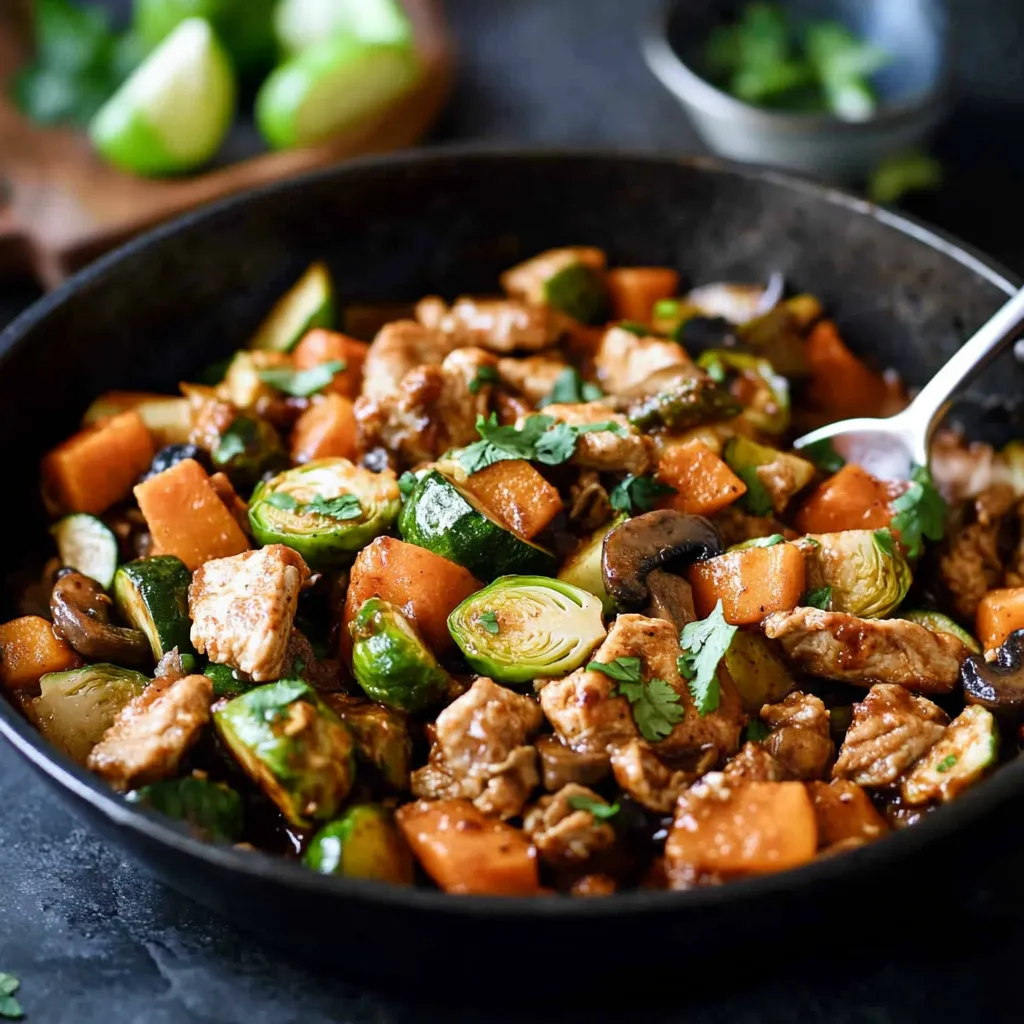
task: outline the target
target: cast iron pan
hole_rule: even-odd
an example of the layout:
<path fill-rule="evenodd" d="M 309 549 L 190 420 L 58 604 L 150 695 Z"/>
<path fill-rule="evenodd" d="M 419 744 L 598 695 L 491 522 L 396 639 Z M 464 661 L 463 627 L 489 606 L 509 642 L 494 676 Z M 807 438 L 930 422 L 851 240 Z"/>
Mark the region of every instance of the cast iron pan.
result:
<path fill-rule="evenodd" d="M 768 172 L 711 161 L 582 152 L 540 153 L 444 150 L 355 163 L 228 200 L 160 228 L 95 264 L 37 304 L 0 335 L 0 436 L 4 436 L 5 517 L 18 523 L 8 540 L 20 553 L 46 538 L 35 478 L 39 454 L 75 429 L 91 397 L 111 388 L 172 390 L 181 378 L 243 345 L 273 301 L 313 259 L 326 258 L 343 297 L 369 302 L 495 290 L 498 271 L 544 248 L 572 243 L 601 246 L 615 263 L 676 265 L 694 283 L 726 278 L 757 280 L 781 269 L 792 287 L 820 295 L 855 348 L 919 383 L 1018 286 L 1016 279 L 986 259 L 923 227 L 844 194 Z M 524 980 L 533 965 L 556 965 L 580 981 L 593 974 L 596 951 L 612 952 L 616 972 L 665 966 L 677 972 L 696 953 L 805 928 L 884 903 L 888 927 L 915 904 L 908 872 L 963 851 L 963 839 L 1018 813 L 1010 804 L 1024 792 L 1024 762 L 1018 761 L 921 824 L 868 847 L 785 874 L 686 893 L 642 892 L 591 900 L 470 898 L 321 877 L 283 860 L 196 842 L 166 819 L 127 806 L 111 790 L 49 746 L 13 709 L 0 699 L 0 730 L 89 822 L 175 888 L 306 955 L 332 961 L 340 972 L 411 982 L 443 972 L 495 984 L 494 964 L 503 963 Z M 978 385 L 981 394 L 1013 396 L 1022 379 L 1010 358 Z"/>

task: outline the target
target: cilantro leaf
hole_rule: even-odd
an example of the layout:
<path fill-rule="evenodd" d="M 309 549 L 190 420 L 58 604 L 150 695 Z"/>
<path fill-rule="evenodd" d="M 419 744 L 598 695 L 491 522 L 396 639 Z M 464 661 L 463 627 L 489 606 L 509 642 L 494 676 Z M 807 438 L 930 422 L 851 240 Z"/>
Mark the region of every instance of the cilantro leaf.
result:
<path fill-rule="evenodd" d="M 574 794 L 567 798 L 568 805 L 575 810 L 589 811 L 596 820 L 608 820 L 615 816 L 620 810 L 619 802 L 608 804 L 584 794 Z"/>
<path fill-rule="evenodd" d="M 316 366 L 303 370 L 294 370 L 285 368 L 267 369 L 259 371 L 259 378 L 265 383 L 278 390 L 295 397 L 307 397 L 321 390 L 331 383 L 336 373 L 344 371 L 348 364 L 343 360 L 330 360 Z"/>
<path fill-rule="evenodd" d="M 895 555 L 895 544 L 893 536 L 889 529 L 878 529 L 873 532 L 873 542 L 882 553 L 891 557 Z"/>
<path fill-rule="evenodd" d="M 19 1002 L 14 996 L 20 987 L 20 981 L 15 974 L 0 972 L 0 1017 L 7 1019 L 20 1019 L 24 1016 L 24 1012 Z"/>
<path fill-rule="evenodd" d="M 556 379 L 551 393 L 539 403 L 540 407 L 550 404 L 579 404 L 597 400 L 604 397 L 604 393 L 598 385 L 584 381 L 577 370 L 570 367 L 562 371 Z"/>
<path fill-rule="evenodd" d="M 676 493 L 675 489 L 657 480 L 651 476 L 643 476 L 639 477 L 629 474 L 609 494 L 610 504 L 617 510 L 629 513 L 634 509 L 639 512 L 650 511 L 659 497 Z"/>
<path fill-rule="evenodd" d="M 674 726 L 684 718 L 685 710 L 680 702 L 680 695 L 665 681 L 659 678 L 654 678 L 641 685 L 636 699 L 630 698 L 633 708 L 633 717 L 642 736 L 650 742 L 657 742 L 669 736 Z"/>
<path fill-rule="evenodd" d="M 326 499 L 317 493 L 310 501 L 302 506 L 303 511 L 308 512 L 341 521 L 346 521 L 360 518 L 363 514 L 363 509 L 359 498 L 353 494 L 343 494 L 334 498 Z"/>
<path fill-rule="evenodd" d="M 593 661 L 587 665 L 587 671 L 594 671 L 599 672 L 620 683 L 640 683 L 642 679 L 642 663 L 640 657 L 628 656 L 619 657 L 608 663 Z"/>
<path fill-rule="evenodd" d="M 757 474 L 757 466 L 749 466 L 734 469 L 747 488 L 747 492 L 740 498 L 740 503 L 749 514 L 756 516 L 767 516 L 772 514 L 774 510 L 771 498 L 765 486 Z"/>
<path fill-rule="evenodd" d="M 469 383 L 468 387 L 471 394 L 476 395 L 485 383 L 496 383 L 501 379 L 495 366 L 483 365 L 478 368 L 474 377 Z"/>
<path fill-rule="evenodd" d="M 312 696 L 313 692 L 309 685 L 300 679 L 285 679 L 249 691 L 236 699 L 244 703 L 251 713 L 265 722 L 274 723 L 284 715 L 288 706 L 299 700 Z"/>
<path fill-rule="evenodd" d="M 559 465 L 571 458 L 575 450 L 578 434 L 571 426 L 563 422 L 557 422 L 541 436 L 536 443 L 533 457 L 538 461 L 547 465 Z"/>
<path fill-rule="evenodd" d="M 679 640 L 684 652 L 678 660 L 678 670 L 687 682 L 699 714 L 703 716 L 717 709 L 720 698 L 720 688 L 717 677 L 717 669 L 720 661 L 727 651 L 737 630 L 736 626 L 728 624 L 724 617 L 723 604 L 720 598 L 711 614 L 707 618 L 685 625 Z"/>
<path fill-rule="evenodd" d="M 745 738 L 747 742 L 758 742 L 763 740 L 770 734 L 770 730 L 766 724 L 757 719 L 753 719 L 747 725 Z"/>
<path fill-rule="evenodd" d="M 415 489 L 419 481 L 415 473 L 411 471 L 405 471 L 398 479 L 398 486 L 403 500 L 407 499 Z"/>
<path fill-rule="evenodd" d="M 921 553 L 923 540 L 938 541 L 943 539 L 948 508 L 945 501 L 935 487 L 927 467 L 914 466 L 911 475 L 911 482 L 907 490 L 891 503 L 895 514 L 890 525 L 899 535 L 901 543 L 906 549 L 909 558 L 914 559 Z"/>
<path fill-rule="evenodd" d="M 256 440 L 256 425 L 254 421 L 246 417 L 237 417 L 221 436 L 217 446 L 212 453 L 212 458 L 215 465 L 220 466 L 245 453 Z"/>
<path fill-rule="evenodd" d="M 826 438 L 812 443 L 800 449 L 800 455 L 808 459 L 820 470 L 826 473 L 833 474 L 842 469 L 846 464 L 845 460 L 839 455 L 830 439 Z"/>
<path fill-rule="evenodd" d="M 741 544 L 736 546 L 736 549 L 765 548 L 771 547 L 785 542 L 785 537 L 781 534 L 776 533 L 769 536 L 757 538 L 746 541 Z"/>
<path fill-rule="evenodd" d="M 500 632 L 500 626 L 497 620 L 495 612 L 493 610 L 483 612 L 478 616 L 477 620 L 484 629 L 491 634 L 496 635 Z"/>
<path fill-rule="evenodd" d="M 298 506 L 298 502 L 291 494 L 279 491 L 271 493 L 264 498 L 265 503 L 277 509 L 288 511 L 294 511 Z"/>
<path fill-rule="evenodd" d="M 801 605 L 827 611 L 830 609 L 832 594 L 832 586 L 824 586 L 822 587 L 808 590 L 804 595 L 801 601 Z"/>

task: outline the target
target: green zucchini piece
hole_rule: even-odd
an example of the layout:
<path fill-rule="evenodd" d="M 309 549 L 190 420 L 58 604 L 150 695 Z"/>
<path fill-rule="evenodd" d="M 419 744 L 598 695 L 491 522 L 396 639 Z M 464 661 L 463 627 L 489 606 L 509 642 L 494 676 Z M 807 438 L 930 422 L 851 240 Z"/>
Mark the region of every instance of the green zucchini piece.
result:
<path fill-rule="evenodd" d="M 290 352 L 308 331 L 316 327 L 333 328 L 335 320 L 335 304 L 333 283 L 328 269 L 324 263 L 316 262 L 310 266 L 297 283 L 278 301 L 249 344 L 249 349 L 268 349 L 285 352 Z"/>
<path fill-rule="evenodd" d="M 226 664 L 209 663 L 202 672 L 213 683 L 213 692 L 215 699 L 226 698 L 233 698 L 254 688 L 259 685 L 239 675 L 238 670 Z"/>
<path fill-rule="evenodd" d="M 342 458 L 328 458 L 314 461 L 282 473 L 256 487 L 249 509 L 249 519 L 254 535 L 261 544 L 284 544 L 299 552 L 311 567 L 319 569 L 346 565 L 367 544 L 392 526 L 401 508 L 401 495 L 395 475 L 390 469 L 375 473 Z"/>
<path fill-rule="evenodd" d="M 399 530 L 404 540 L 425 548 L 463 566 L 479 579 L 488 581 L 502 575 L 514 574 L 555 575 L 558 561 L 551 552 L 527 540 L 496 521 L 475 498 L 439 472 L 432 470 L 424 475 L 402 507 L 398 522 Z"/>
<path fill-rule="evenodd" d="M 740 629 L 736 631 L 722 661 L 722 666 L 733 681 L 740 695 L 745 710 L 752 715 L 757 715 L 763 705 L 777 703 L 795 688 L 795 681 L 788 667 L 776 651 L 771 641 L 758 632 Z"/>
<path fill-rule="evenodd" d="M 373 597 L 364 602 L 349 626 L 352 641 L 352 670 L 358 684 L 370 698 L 389 708 L 402 711 L 418 711 L 442 701 L 451 690 L 450 678 L 413 626 L 400 610 L 386 601 Z"/>
<path fill-rule="evenodd" d="M 343 816 L 323 827 L 313 838 L 303 858 L 305 866 L 322 874 L 368 879 L 395 884 L 412 884 L 414 877 L 414 864 L 411 851 L 396 824 L 391 811 L 380 805 L 363 804 L 349 808 Z"/>
<path fill-rule="evenodd" d="M 502 683 L 523 684 L 540 677 L 565 675 L 582 665 L 606 636 L 600 599 L 585 590 L 559 580 L 536 576 L 503 576 L 465 600 L 453 610 L 448 619 L 449 631 L 470 664 L 477 672 Z"/>
<path fill-rule="evenodd" d="M 681 372 L 666 389 L 636 400 L 629 410 L 629 422 L 639 429 L 645 431 L 663 428 L 674 431 L 684 431 L 704 423 L 732 419 L 743 411 L 743 406 L 729 391 L 708 377 Z"/>
<path fill-rule="evenodd" d="M 502 276 L 502 285 L 509 294 L 535 305 L 546 305 L 584 323 L 597 323 L 605 321 L 608 308 L 608 297 L 605 282 L 605 257 L 599 250 L 572 247 L 546 251 L 506 271 Z"/>
<path fill-rule="evenodd" d="M 747 485 L 748 491 L 739 501 L 745 510 L 756 516 L 783 512 L 793 497 L 815 478 L 816 467 L 808 460 L 753 441 L 746 437 L 736 436 L 727 442 L 723 451 L 723 458 L 727 464 Z"/>
<path fill-rule="evenodd" d="M 998 729 L 993 715 L 986 709 L 977 705 L 967 706 L 947 727 L 943 736 L 909 771 L 902 780 L 901 793 L 904 803 L 914 806 L 935 802 L 948 802 L 981 778 L 985 771 L 995 764 L 998 751 Z"/>
<path fill-rule="evenodd" d="M 109 589 L 114 579 L 119 559 L 119 547 L 116 537 L 103 521 L 89 514 L 79 513 L 64 516 L 50 530 L 56 541 L 61 562 L 64 567 L 72 568 L 93 579 L 105 589 Z"/>
<path fill-rule="evenodd" d="M 924 610 L 911 610 L 900 613 L 899 618 L 917 623 L 935 632 L 941 632 L 951 634 L 959 640 L 974 653 L 981 654 L 982 650 L 980 643 L 969 633 L 948 616 L 936 611 Z"/>
<path fill-rule="evenodd" d="M 334 713 L 320 701 L 313 689 L 301 680 L 289 679 L 253 688 L 214 712 L 214 724 L 218 735 L 248 775 L 279 808 L 289 824 L 306 829 L 315 821 L 330 820 L 352 788 L 355 775 L 354 743 L 351 734 Z"/>
<path fill-rule="evenodd" d="M 608 594 L 604 583 L 602 565 L 604 538 L 629 517 L 623 513 L 582 541 L 576 550 L 564 563 L 558 574 L 558 579 L 573 586 L 580 588 L 598 598 L 606 615 L 613 615 L 616 610 L 616 603 Z"/>
<path fill-rule="evenodd" d="M 182 778 L 157 782 L 126 794 L 126 800 L 155 810 L 169 817 L 183 821 L 200 839 L 232 843 L 238 841 L 242 835 L 244 820 L 243 802 L 238 793 L 224 783 L 213 782 L 196 775 L 190 775 Z"/>
<path fill-rule="evenodd" d="M 188 592 L 192 574 L 181 560 L 170 554 L 131 561 L 117 569 L 114 581 L 114 596 L 119 613 L 133 627 L 143 632 L 149 641 L 156 662 L 176 646 L 180 654 L 195 654 L 190 638 L 191 624 L 188 607 Z"/>
<path fill-rule="evenodd" d="M 41 695 L 33 700 L 31 706 L 32 714 L 41 733 L 52 743 L 78 762 L 84 765 L 93 747 L 98 743 L 123 707 L 144 691 L 150 681 L 145 675 L 110 664 L 100 663 L 66 671 L 42 675 L 40 682 Z"/>
<path fill-rule="evenodd" d="M 744 353 L 721 349 L 715 349 L 701 353 L 697 364 L 721 384 L 734 377 L 740 378 L 754 389 L 745 400 L 744 416 L 758 431 L 772 435 L 782 435 L 788 430 L 791 410 L 789 386 L 787 379 L 777 373 L 767 359 Z"/>

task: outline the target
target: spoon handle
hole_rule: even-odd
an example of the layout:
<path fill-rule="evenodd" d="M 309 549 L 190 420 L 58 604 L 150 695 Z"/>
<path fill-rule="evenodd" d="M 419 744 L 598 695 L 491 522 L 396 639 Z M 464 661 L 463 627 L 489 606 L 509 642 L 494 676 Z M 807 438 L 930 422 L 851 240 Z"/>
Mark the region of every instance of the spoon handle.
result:
<path fill-rule="evenodd" d="M 986 366 L 1012 342 L 1024 326 L 1024 288 L 1013 296 L 975 335 L 969 339 L 920 392 L 904 413 L 907 419 L 913 421 L 925 437 L 930 437 L 932 430 L 948 409 L 956 392 Z"/>

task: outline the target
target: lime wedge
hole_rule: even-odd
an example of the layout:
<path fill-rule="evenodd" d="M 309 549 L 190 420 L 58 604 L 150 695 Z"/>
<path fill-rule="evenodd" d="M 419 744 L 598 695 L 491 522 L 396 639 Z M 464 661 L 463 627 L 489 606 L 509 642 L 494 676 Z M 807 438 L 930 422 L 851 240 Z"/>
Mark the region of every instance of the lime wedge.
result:
<path fill-rule="evenodd" d="M 420 67 L 416 52 L 408 45 L 368 43 L 349 35 L 337 35 L 313 46 L 279 67 L 265 81 L 256 99 L 256 121 L 265 139 L 273 148 L 284 149 L 321 143 L 383 110 L 411 88 L 419 78 Z"/>
<path fill-rule="evenodd" d="M 249 345 L 250 349 L 274 350 L 285 352 L 291 351 L 308 331 L 317 327 L 330 328 L 334 326 L 335 308 L 332 282 L 329 271 L 325 264 L 318 262 L 311 265 L 296 284 L 279 300 L 259 328 Z"/>
<path fill-rule="evenodd" d="M 117 167 L 136 174 L 151 176 L 188 171 L 206 162 L 216 153 L 233 122 L 236 102 L 236 83 L 230 62 L 207 20 L 196 18 L 184 20 L 160 46 L 151 53 L 91 121 L 89 136 L 100 154 Z"/>
<path fill-rule="evenodd" d="M 412 42 L 412 29 L 409 19 L 398 0 L 280 0 L 275 17 L 275 27 L 279 44 L 286 54 L 294 55 L 327 38 L 339 34 L 350 34 L 365 42 L 407 44 Z"/>

